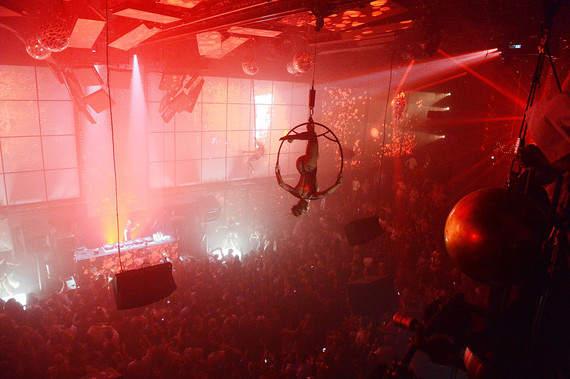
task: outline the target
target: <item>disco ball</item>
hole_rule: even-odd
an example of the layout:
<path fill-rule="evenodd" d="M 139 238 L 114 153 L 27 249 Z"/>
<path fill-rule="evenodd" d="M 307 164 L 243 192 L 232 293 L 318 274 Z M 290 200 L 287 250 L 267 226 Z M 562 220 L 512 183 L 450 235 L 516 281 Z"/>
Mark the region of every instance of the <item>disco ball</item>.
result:
<path fill-rule="evenodd" d="M 293 66 L 298 72 L 305 73 L 310 70 L 313 66 L 313 59 L 311 55 L 307 52 L 301 52 L 294 55 L 293 60 Z"/>
<path fill-rule="evenodd" d="M 38 32 L 37 38 L 40 44 L 46 49 L 52 52 L 59 52 L 64 50 L 68 47 L 70 42 L 69 35 L 65 22 L 59 19 L 55 19 L 42 24 Z"/>
<path fill-rule="evenodd" d="M 539 256 L 546 229 L 546 219 L 544 214 L 532 199 L 519 192 L 500 188 L 488 188 L 475 191 L 462 198 L 453 208 L 447 218 L 444 232 L 447 251 L 452 260 L 466 275 L 475 280 L 490 285 L 509 285 L 519 283 L 532 275 L 540 266 Z"/>
<path fill-rule="evenodd" d="M 292 74 L 293 75 L 299 73 L 299 72 L 294 66 L 293 62 L 288 62 L 286 66 L 288 73 Z"/>
<path fill-rule="evenodd" d="M 44 60 L 50 57 L 51 55 L 51 51 L 45 48 L 41 45 L 37 39 L 30 39 L 26 44 L 26 52 L 33 58 L 39 60 Z"/>
<path fill-rule="evenodd" d="M 242 61 L 242 70 L 248 75 L 254 76 L 259 70 L 259 65 L 256 59 L 252 57 L 248 57 Z"/>

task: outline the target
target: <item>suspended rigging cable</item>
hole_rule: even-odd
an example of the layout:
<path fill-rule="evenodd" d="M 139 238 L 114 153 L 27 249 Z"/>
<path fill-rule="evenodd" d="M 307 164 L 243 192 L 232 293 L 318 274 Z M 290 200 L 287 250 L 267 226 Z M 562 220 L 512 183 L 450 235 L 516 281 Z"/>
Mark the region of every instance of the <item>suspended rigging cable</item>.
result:
<path fill-rule="evenodd" d="M 386 124 L 388 107 L 390 100 L 390 94 L 392 81 L 393 69 L 394 51 L 393 47 L 391 56 L 390 67 L 390 73 L 387 94 L 386 98 L 385 111 L 383 122 L 383 133 L 382 148 L 380 160 L 379 182 L 378 185 L 377 197 L 376 208 L 378 209 L 380 198 L 382 179 L 383 172 L 384 166 L 384 162 L 386 147 Z"/>
<path fill-rule="evenodd" d="M 256 106 L 255 91 L 255 87 L 254 80 L 255 79 L 251 78 L 251 92 L 253 108 L 253 113 L 254 133 L 254 140 L 256 141 L 257 136 L 257 132 L 256 121 L 257 121 L 256 114 Z M 251 107 L 250 109 L 250 115 L 251 113 Z"/>
<path fill-rule="evenodd" d="M 117 232 L 117 245 L 120 268 L 121 273 L 123 270 L 121 255 L 120 238 L 119 213 L 118 182 L 117 177 L 116 151 L 115 142 L 114 125 L 113 118 L 111 92 L 110 82 L 109 53 L 109 2 L 106 0 L 105 6 L 106 28 L 105 39 L 106 37 L 105 45 L 107 77 L 106 81 L 108 93 L 109 113 L 111 133 L 112 150 L 114 183 L 115 201 L 116 230 Z"/>
<path fill-rule="evenodd" d="M 318 33 L 319 32 L 315 31 L 315 40 L 314 51 L 313 66 L 312 81 L 312 85 L 314 85 L 315 76 L 316 68 L 317 47 L 318 43 Z"/>

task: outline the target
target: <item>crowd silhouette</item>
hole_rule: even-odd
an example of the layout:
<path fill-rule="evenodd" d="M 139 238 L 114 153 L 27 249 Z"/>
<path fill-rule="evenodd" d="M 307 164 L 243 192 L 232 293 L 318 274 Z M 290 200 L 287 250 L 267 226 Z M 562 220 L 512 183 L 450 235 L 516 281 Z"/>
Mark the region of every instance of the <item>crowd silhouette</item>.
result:
<path fill-rule="evenodd" d="M 380 199 L 372 189 L 380 186 L 380 176 L 368 175 L 359 186 L 344 186 L 329 200 L 304 217 L 296 219 L 294 228 L 283 228 L 274 220 L 249 222 L 249 228 L 255 237 L 250 250 L 240 257 L 222 256 L 195 257 L 191 251 L 179 251 L 180 258 L 173 261 L 173 274 L 178 288 L 171 296 L 147 307 L 118 311 L 105 275 L 81 281 L 77 289 L 69 290 L 66 286 L 49 294 L 29 294 L 25 306 L 12 299 L 0 306 L 0 376 L 8 378 L 73 378 L 99 375 L 130 378 L 368 378 L 382 365 L 388 367 L 405 354 L 410 333 L 391 322 L 395 312 L 425 320 L 425 309 L 431 304 L 459 293 L 472 303 L 485 306 L 489 287 L 470 280 L 451 264 L 443 243 L 443 227 L 450 205 L 443 188 L 419 173 L 401 176 L 391 183 L 391 196 Z M 367 277 L 387 278 L 398 301 L 382 309 L 356 309 L 349 293 L 350 284 Z M 381 236 L 364 245 L 348 246 L 342 226 L 355 218 L 377 214 L 384 230 Z M 451 367 L 434 363 L 419 353 L 409 367 L 421 377 L 450 377 Z M 277 194 L 267 202 L 281 202 L 285 210 L 287 200 Z M 355 176 L 348 182 L 363 180 Z"/>

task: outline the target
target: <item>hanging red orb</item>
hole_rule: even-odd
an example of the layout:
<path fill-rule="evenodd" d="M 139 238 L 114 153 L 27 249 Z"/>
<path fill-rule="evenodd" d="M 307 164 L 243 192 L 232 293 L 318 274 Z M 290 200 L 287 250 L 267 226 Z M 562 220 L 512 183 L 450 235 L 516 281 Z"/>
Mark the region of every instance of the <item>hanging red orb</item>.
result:
<path fill-rule="evenodd" d="M 370 131 L 370 133 L 371 137 L 376 139 L 377 138 L 379 137 L 379 130 L 375 127 L 373 127 Z"/>
<path fill-rule="evenodd" d="M 52 52 L 59 52 L 65 50 L 69 46 L 70 40 L 69 32 L 64 21 L 60 19 L 54 19 L 41 24 L 37 37 L 38 42 L 46 49 Z"/>
<path fill-rule="evenodd" d="M 242 61 L 242 70 L 248 75 L 254 76 L 259 70 L 259 65 L 256 59 L 252 57 L 248 57 Z"/>
<path fill-rule="evenodd" d="M 546 226 L 545 215 L 534 203 L 531 199 L 521 193 L 500 188 L 488 188 L 475 191 L 462 198 L 452 209 L 445 224 L 445 243 L 448 253 L 452 260 L 466 275 L 475 280 L 490 285 L 511 285 L 519 282 L 539 267 L 539 256 Z"/>
<path fill-rule="evenodd" d="M 307 52 L 300 52 L 294 55 L 292 62 L 293 63 L 293 67 L 297 72 L 304 73 L 308 72 L 313 66 L 313 59 L 311 55 Z"/>

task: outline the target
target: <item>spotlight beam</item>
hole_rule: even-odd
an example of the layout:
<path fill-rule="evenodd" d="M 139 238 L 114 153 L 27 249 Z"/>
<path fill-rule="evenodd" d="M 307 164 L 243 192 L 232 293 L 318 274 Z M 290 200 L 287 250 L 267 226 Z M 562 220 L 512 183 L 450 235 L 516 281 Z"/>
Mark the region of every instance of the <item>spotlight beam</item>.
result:
<path fill-rule="evenodd" d="M 368 87 L 372 96 L 383 93 L 391 76 L 394 80 L 398 80 L 406 91 L 412 91 L 405 88 L 419 86 L 416 90 L 427 86 L 431 86 L 439 82 L 428 82 L 434 80 L 450 80 L 455 77 L 448 75 L 466 75 L 465 71 L 469 71 L 468 67 L 474 65 L 482 63 L 491 59 L 499 57 L 499 53 L 486 50 L 481 50 L 456 56 L 451 59 L 442 58 L 431 61 L 411 64 L 406 67 L 397 68 L 392 71 L 390 69 L 378 71 L 370 74 L 362 75 L 336 81 L 328 82 L 327 86 L 332 87 L 352 87 L 357 86 Z M 379 85 L 370 88 L 369 83 L 378 83 Z M 404 79 L 407 84 L 404 87 Z"/>
<path fill-rule="evenodd" d="M 415 61 L 416 60 L 412 59 L 409 64 L 398 85 L 395 92 L 397 94 L 399 94 L 401 89 L 407 78 L 408 77 L 411 70 L 414 65 Z"/>
<path fill-rule="evenodd" d="M 450 76 L 451 77 L 444 78 L 440 80 L 435 81 L 409 90 L 409 92 L 417 92 L 430 87 L 449 81 L 466 75 L 468 73 L 466 72 L 462 72 L 462 73 Z"/>
<path fill-rule="evenodd" d="M 477 123 L 490 122 L 513 121 L 517 121 L 522 120 L 523 116 L 505 116 L 503 117 L 477 118 L 467 119 L 438 120 L 438 125 L 444 125 L 449 124 L 453 125 L 458 124 L 464 124 Z"/>
<path fill-rule="evenodd" d="M 438 49 L 437 52 L 444 57 L 449 59 L 482 81 L 508 98 L 512 100 L 518 105 L 522 106 L 523 108 L 526 106 L 526 102 L 523 101 L 517 97 L 494 83 L 466 65 L 457 60 L 440 49 Z M 493 54 L 492 58 L 498 57 L 498 54 Z"/>

